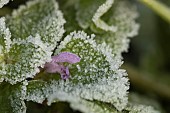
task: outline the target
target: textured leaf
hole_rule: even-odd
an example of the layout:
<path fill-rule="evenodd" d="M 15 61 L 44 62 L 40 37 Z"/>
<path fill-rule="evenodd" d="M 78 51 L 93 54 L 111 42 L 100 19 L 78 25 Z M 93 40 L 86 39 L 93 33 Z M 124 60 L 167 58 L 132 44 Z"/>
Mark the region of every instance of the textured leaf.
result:
<path fill-rule="evenodd" d="M 41 40 L 45 43 L 47 43 L 49 47 L 51 47 L 52 51 L 56 46 L 58 40 L 59 42 L 64 32 L 63 25 L 65 22 L 65 21 L 62 14 L 59 10 L 58 8 L 58 4 L 53 0 L 48 1 L 46 0 L 35 0 L 33 1 L 27 2 L 26 6 L 19 6 L 21 7 L 17 10 L 13 11 L 12 16 L 8 17 L 7 24 L 10 30 L 12 35 L 12 39 L 20 38 L 21 39 L 26 39 L 29 35 L 35 36 L 35 34 L 39 34 L 41 36 Z"/>
<path fill-rule="evenodd" d="M 0 109 L 0 113 L 26 113 L 26 107 L 24 101 L 25 96 L 26 92 L 26 88 L 25 84 L 26 86 L 25 81 L 23 84 L 19 84 L 11 85 L 7 83 L 4 83 L 0 84 L 0 102 L 1 104 Z"/>
<path fill-rule="evenodd" d="M 19 82 L 26 79 L 27 78 L 32 78 L 40 71 L 39 68 L 44 66 L 43 65 L 51 59 L 52 50 L 53 51 L 57 44 L 57 41 L 61 41 L 60 40 L 64 32 L 63 25 L 66 22 L 63 18 L 62 14 L 58 9 L 58 5 L 54 0 L 50 0 L 47 4 L 46 2 L 48 1 L 42 0 L 37 0 L 28 2 L 26 6 L 21 6 L 18 10 L 14 11 L 11 17 L 8 17 L 7 22 L 8 29 L 5 25 L 5 20 L 3 17 L 0 21 L 2 26 L 0 28 L 0 42 L 2 47 L 0 48 L 1 50 L 0 61 L 2 62 L 0 66 L 0 83 L 4 80 L 11 83 L 12 84 L 16 84 L 14 83 Z"/>
<path fill-rule="evenodd" d="M 139 26 L 135 21 L 135 20 L 138 16 L 138 13 L 136 12 L 136 8 L 132 5 L 126 1 L 124 0 L 119 0 L 121 1 L 117 1 L 109 11 L 104 15 L 102 19 L 110 25 L 113 25 L 117 27 L 117 31 L 115 32 L 102 32 L 102 31 L 97 29 L 95 26 L 91 26 L 91 30 L 95 32 L 96 34 L 96 40 L 98 43 L 102 43 L 104 41 L 108 44 L 114 49 L 112 50 L 117 50 L 113 53 L 119 54 L 124 51 L 127 51 L 129 43 L 129 38 L 127 37 L 132 37 L 136 35 L 137 35 Z"/>
<path fill-rule="evenodd" d="M 0 67 L 1 68 L 0 73 L 1 76 L 0 77 L 4 79 L 12 84 L 14 84 L 17 82 L 19 82 L 26 79 L 27 78 L 32 78 L 39 72 L 39 68 L 44 66 L 42 65 L 44 65 L 46 61 L 50 61 L 51 57 L 51 53 L 49 49 L 41 40 L 39 35 L 38 35 L 35 37 L 30 36 L 25 40 L 15 40 L 11 46 L 10 50 L 8 53 L 8 57 L 5 58 L 5 64 Z"/>
<path fill-rule="evenodd" d="M 6 28 L 5 20 L 6 19 L 2 17 L 1 19 L 0 17 L 0 70 L 2 70 L 2 68 L 4 65 L 4 63 L 7 52 L 9 52 L 10 47 L 11 43 L 11 39 L 9 38 L 11 38 L 11 34 L 8 28 Z M 5 79 L 0 77 L 0 82 L 4 80 Z"/>
<path fill-rule="evenodd" d="M 10 1 L 8 0 L 0 0 L 0 8 L 1 8 Z"/>
<path fill-rule="evenodd" d="M 127 108 L 125 110 L 129 113 L 160 113 L 160 112 L 156 110 L 151 106 L 142 105 L 128 104 Z"/>
<path fill-rule="evenodd" d="M 39 100 L 41 100 L 37 102 L 42 103 L 45 97 L 46 99 L 47 97 L 48 103 L 46 104 L 50 105 L 54 102 L 69 102 L 72 109 L 80 111 L 84 113 L 108 113 L 112 112 L 116 113 L 117 111 L 114 107 L 108 104 L 96 101 L 89 101 L 76 96 L 59 90 L 57 92 L 53 92 L 54 90 L 46 86 L 50 86 L 49 85 L 47 82 L 41 81 L 35 80 L 37 81 L 31 81 L 27 87 L 27 96 L 26 96 L 28 100 L 36 101 Z"/>
<path fill-rule="evenodd" d="M 92 22 L 92 18 L 95 13 L 97 10 L 99 6 L 103 4 L 105 0 L 79 0 L 78 4 L 77 2 L 76 10 L 77 8 L 76 18 L 80 26 L 85 29 L 89 27 Z"/>
<path fill-rule="evenodd" d="M 118 57 L 111 54 L 112 49 L 111 51 L 105 44 L 99 45 L 97 45 L 93 39 L 92 40 L 93 36 L 92 37 L 88 36 L 83 32 L 73 32 L 64 39 L 61 43 L 56 52 L 56 54 L 60 52 L 65 51 L 71 52 L 78 55 L 81 59 L 80 63 L 70 66 L 70 70 L 71 76 L 68 81 L 58 80 L 54 80 L 49 83 L 49 86 L 44 87 L 45 93 L 46 92 L 44 97 L 48 97 L 50 94 L 49 95 L 49 90 L 54 93 L 52 94 L 64 93 L 68 94 L 85 99 L 92 100 L 90 101 L 96 100 L 113 104 L 118 110 L 121 110 L 126 106 L 127 102 L 127 91 L 129 87 L 128 80 L 125 76 L 126 76 L 126 74 L 124 70 L 118 69 L 121 64 L 121 59 Z M 44 99 L 40 98 L 43 100 L 28 98 L 28 100 L 33 100 L 39 102 L 43 102 Z M 40 97 L 35 94 L 36 95 L 32 97 Z M 58 74 L 54 75 L 52 76 L 58 76 Z M 49 76 L 51 75 L 47 75 L 45 76 Z M 47 89 L 45 88 L 48 87 Z M 29 93 L 32 94 L 34 93 Z"/>

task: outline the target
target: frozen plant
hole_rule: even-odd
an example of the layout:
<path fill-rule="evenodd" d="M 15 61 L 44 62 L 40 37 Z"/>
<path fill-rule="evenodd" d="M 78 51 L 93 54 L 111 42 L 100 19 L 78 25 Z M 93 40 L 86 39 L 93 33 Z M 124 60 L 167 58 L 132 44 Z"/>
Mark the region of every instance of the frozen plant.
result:
<path fill-rule="evenodd" d="M 127 112 L 132 113 L 140 111 L 142 113 L 148 108 L 148 113 L 156 111 L 151 107 L 134 105 L 128 103 L 128 98 L 129 80 L 126 71 L 120 68 L 123 62 L 121 53 L 128 50 L 129 37 L 137 35 L 139 26 L 135 21 L 138 15 L 134 6 L 129 3 L 125 0 L 66 0 L 32 0 L 21 6 L 10 15 L 0 18 L 0 105 L 1 103 L 0 112 L 5 113 L 26 113 L 27 106 L 26 106 L 25 101 L 31 101 L 39 103 L 44 103 L 49 106 L 53 103 L 62 102 L 68 102 L 71 108 L 86 113 L 116 113 Z M 7 0 L 0 0 L 0 7 L 9 2 Z M 58 9 L 60 5 L 61 10 Z"/>

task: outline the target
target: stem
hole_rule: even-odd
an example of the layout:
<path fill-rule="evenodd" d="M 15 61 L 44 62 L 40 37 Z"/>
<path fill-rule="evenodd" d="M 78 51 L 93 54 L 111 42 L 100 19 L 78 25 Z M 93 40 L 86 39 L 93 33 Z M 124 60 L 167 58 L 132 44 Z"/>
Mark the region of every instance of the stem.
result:
<path fill-rule="evenodd" d="M 168 22 L 170 23 L 170 8 L 166 6 L 157 0 L 138 0 L 150 8 L 154 11 L 160 16 Z"/>
<path fill-rule="evenodd" d="M 130 82 L 132 86 L 136 89 L 138 89 L 146 93 L 153 93 L 159 96 L 163 99 L 168 100 L 170 100 L 170 90 L 169 86 L 159 82 L 159 83 L 151 78 L 148 77 L 150 76 L 143 76 L 143 74 L 132 66 L 128 64 L 124 64 L 123 67 L 124 68 L 127 70 L 129 78 L 130 78 Z"/>

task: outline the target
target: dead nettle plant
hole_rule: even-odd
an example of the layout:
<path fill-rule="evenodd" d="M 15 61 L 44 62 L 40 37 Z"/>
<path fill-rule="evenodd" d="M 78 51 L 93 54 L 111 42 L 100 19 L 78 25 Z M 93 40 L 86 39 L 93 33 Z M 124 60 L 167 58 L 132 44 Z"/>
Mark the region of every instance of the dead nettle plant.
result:
<path fill-rule="evenodd" d="M 135 7 L 126 0 L 64 0 L 60 1 L 50 0 L 32 0 L 21 6 L 10 15 L 0 18 L 0 113 L 26 113 L 26 101 L 31 101 L 39 103 L 44 103 L 50 106 L 52 103 L 63 102 L 68 102 L 71 108 L 86 113 L 119 113 L 123 112 L 132 113 L 147 113 L 154 113 L 159 112 L 149 106 L 134 104 L 128 101 L 129 80 L 126 71 L 120 68 L 123 62 L 121 53 L 127 51 L 130 37 L 137 35 L 139 26 L 135 21 L 138 16 L 138 14 Z M 0 0 L 0 7 L 2 7 L 10 1 L 8 0 Z"/>

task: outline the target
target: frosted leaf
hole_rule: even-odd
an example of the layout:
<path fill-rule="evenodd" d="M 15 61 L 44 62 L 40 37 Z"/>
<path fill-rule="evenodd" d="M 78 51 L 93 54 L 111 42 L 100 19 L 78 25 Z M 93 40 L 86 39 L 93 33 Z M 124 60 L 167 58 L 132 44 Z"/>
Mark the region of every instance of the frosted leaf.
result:
<path fill-rule="evenodd" d="M 132 37 L 138 34 L 139 25 L 135 22 L 135 20 L 138 16 L 138 13 L 136 12 L 136 8 L 132 5 L 126 1 L 124 0 L 120 0 L 122 1 L 117 1 L 110 10 L 103 18 L 103 20 L 107 22 L 110 25 L 114 25 L 117 27 L 117 31 L 115 32 L 101 32 L 101 31 L 96 29 L 95 27 L 91 27 L 91 31 L 92 29 L 95 33 L 96 31 L 96 40 L 98 43 L 102 43 L 104 41 L 112 47 L 114 51 L 112 53 L 119 54 L 124 51 L 127 51 L 129 45 L 129 41 L 130 41 L 128 37 Z"/>
<path fill-rule="evenodd" d="M 0 110 L 1 113 L 26 113 L 26 106 L 24 102 L 25 97 L 26 93 L 26 87 L 27 83 L 26 85 L 25 82 L 13 85 L 12 85 L 4 82 L 0 84 L 0 101 L 1 105 Z"/>
<path fill-rule="evenodd" d="M 163 109 L 158 101 L 150 97 L 145 96 L 137 93 L 131 92 L 129 94 L 129 100 L 132 105 L 132 102 L 135 106 L 135 104 L 138 105 L 140 104 L 141 106 L 142 104 L 146 106 L 151 106 L 157 110 L 163 111 Z"/>
<path fill-rule="evenodd" d="M 51 104 L 53 102 L 69 102 L 70 104 L 70 106 L 72 109 L 80 111 L 84 113 L 117 113 L 118 111 L 111 105 L 104 103 L 96 101 L 89 101 L 78 97 L 73 95 L 67 94 L 69 93 L 64 93 L 59 91 L 57 94 L 55 94 L 51 95 L 48 99 L 48 105 L 49 103 Z"/>
<path fill-rule="evenodd" d="M 1 8 L 10 1 L 8 0 L 0 0 L 0 8 Z"/>
<path fill-rule="evenodd" d="M 39 34 L 41 36 L 41 40 L 45 43 L 50 47 L 51 51 L 56 47 L 58 41 L 60 41 L 62 36 L 64 32 L 64 30 L 63 26 L 65 22 L 62 12 L 59 10 L 57 2 L 54 0 L 33 0 L 35 1 L 31 1 L 27 2 L 25 6 L 23 5 L 20 6 L 18 10 L 13 11 L 12 16 L 8 16 L 8 19 L 7 24 L 10 30 L 12 35 L 12 39 L 26 39 L 29 35 L 35 36 L 35 34 Z"/>
<path fill-rule="evenodd" d="M 92 22 L 92 18 L 95 13 L 100 5 L 101 5 L 106 1 L 104 0 L 79 0 L 76 6 L 76 11 L 77 9 L 76 15 L 76 19 L 78 22 L 78 23 L 82 28 L 87 29 L 90 25 Z"/>
<path fill-rule="evenodd" d="M 110 26 L 101 19 L 101 18 L 112 6 L 114 2 L 114 0 L 106 0 L 106 2 L 99 7 L 93 17 L 92 20 L 97 27 L 103 30 L 107 31 L 116 32 L 117 31 L 117 27 L 113 25 Z"/>
<path fill-rule="evenodd" d="M 11 38 L 11 34 L 9 30 L 6 26 L 5 22 L 5 18 L 3 17 L 1 18 L 0 19 L 0 60 L 1 64 L 4 58 L 6 53 L 9 52 L 10 47 L 11 43 L 11 39 L 9 38 Z"/>
<path fill-rule="evenodd" d="M 91 100 L 97 100 L 107 102 L 114 104 L 116 108 L 120 110 L 124 108 L 126 106 L 127 100 L 126 94 L 128 89 L 128 79 L 125 77 L 126 75 L 125 71 L 123 70 L 118 69 L 122 63 L 121 58 L 112 54 L 112 50 L 105 44 L 97 45 L 93 39 L 93 34 L 91 37 L 89 36 L 85 33 L 81 31 L 77 32 L 73 32 L 64 39 L 60 44 L 56 52 L 57 53 L 65 51 L 68 51 L 77 55 L 81 58 L 81 62 L 76 64 L 71 67 L 70 68 L 70 72 L 72 76 L 70 79 L 73 81 L 73 89 L 71 91 L 75 94 L 79 95 L 83 98 Z M 75 83 L 76 85 L 75 87 L 74 85 Z M 70 84 L 71 85 L 66 85 L 68 86 L 72 85 Z"/>
<path fill-rule="evenodd" d="M 118 69 L 122 63 L 121 58 L 112 54 L 112 50 L 108 47 L 107 48 L 106 44 L 97 45 L 93 39 L 94 35 L 90 36 L 89 36 L 85 33 L 81 31 L 77 32 L 73 32 L 69 35 L 61 42 L 56 51 L 56 54 L 66 51 L 73 53 L 77 55 L 82 59 L 79 63 L 70 65 L 69 68 L 71 77 L 67 80 L 65 81 L 61 79 L 52 80 L 47 89 L 48 90 L 50 89 L 55 94 L 56 94 L 60 91 L 64 93 L 66 93 L 85 99 L 92 100 L 90 101 L 96 100 L 113 104 L 118 110 L 121 110 L 126 106 L 127 102 L 127 91 L 129 87 L 128 78 L 126 77 L 127 75 L 125 71 L 120 69 Z M 28 100 L 32 100 L 40 102 L 41 101 L 37 99 L 28 98 Z M 44 97 L 48 97 L 48 93 L 49 91 L 43 91 L 46 92 Z M 52 76 L 58 76 L 58 74 L 54 75 Z M 33 97 L 39 97 L 37 96 L 30 96 Z M 47 77 L 51 75 L 46 75 Z M 43 101 L 42 99 L 41 102 Z"/>
<path fill-rule="evenodd" d="M 155 110 L 152 106 L 140 105 L 129 104 L 125 110 L 129 112 L 130 113 L 162 113 L 159 111 Z"/>
<path fill-rule="evenodd" d="M 27 101 L 31 101 L 30 100 L 35 102 L 42 103 L 47 97 L 47 104 L 50 105 L 55 102 L 68 102 L 70 103 L 70 107 L 76 110 L 80 111 L 84 113 L 108 113 L 112 112 L 116 113 L 117 111 L 113 106 L 108 104 L 96 101 L 90 101 L 80 98 L 80 97 L 70 93 L 63 92 L 62 90 L 58 89 L 57 91 L 52 88 L 55 88 L 50 86 L 53 85 L 46 82 L 38 80 L 34 80 L 36 81 L 30 81 L 28 86 L 27 87 L 27 95 L 26 97 Z"/>
<path fill-rule="evenodd" d="M 41 103 L 52 94 L 52 90 L 49 86 L 47 82 L 39 80 L 31 80 L 33 81 L 29 81 L 29 83 L 27 87 L 27 91 L 25 99 L 28 101 L 31 101 L 29 100 L 39 103 Z"/>
<path fill-rule="evenodd" d="M 51 54 L 52 54 L 46 44 L 45 44 L 41 41 L 41 37 L 37 34 L 35 37 L 29 36 L 27 39 L 23 40 L 13 40 L 10 50 L 7 55 L 5 59 L 5 63 L 4 65 L 0 67 L 1 68 L 0 73 L 1 77 L 5 79 L 4 80 L 11 83 L 12 84 L 16 84 L 14 83 L 19 82 L 24 80 L 27 78 L 32 78 L 40 71 L 39 68 L 44 66 L 45 62 L 50 61 L 51 59 Z"/>

